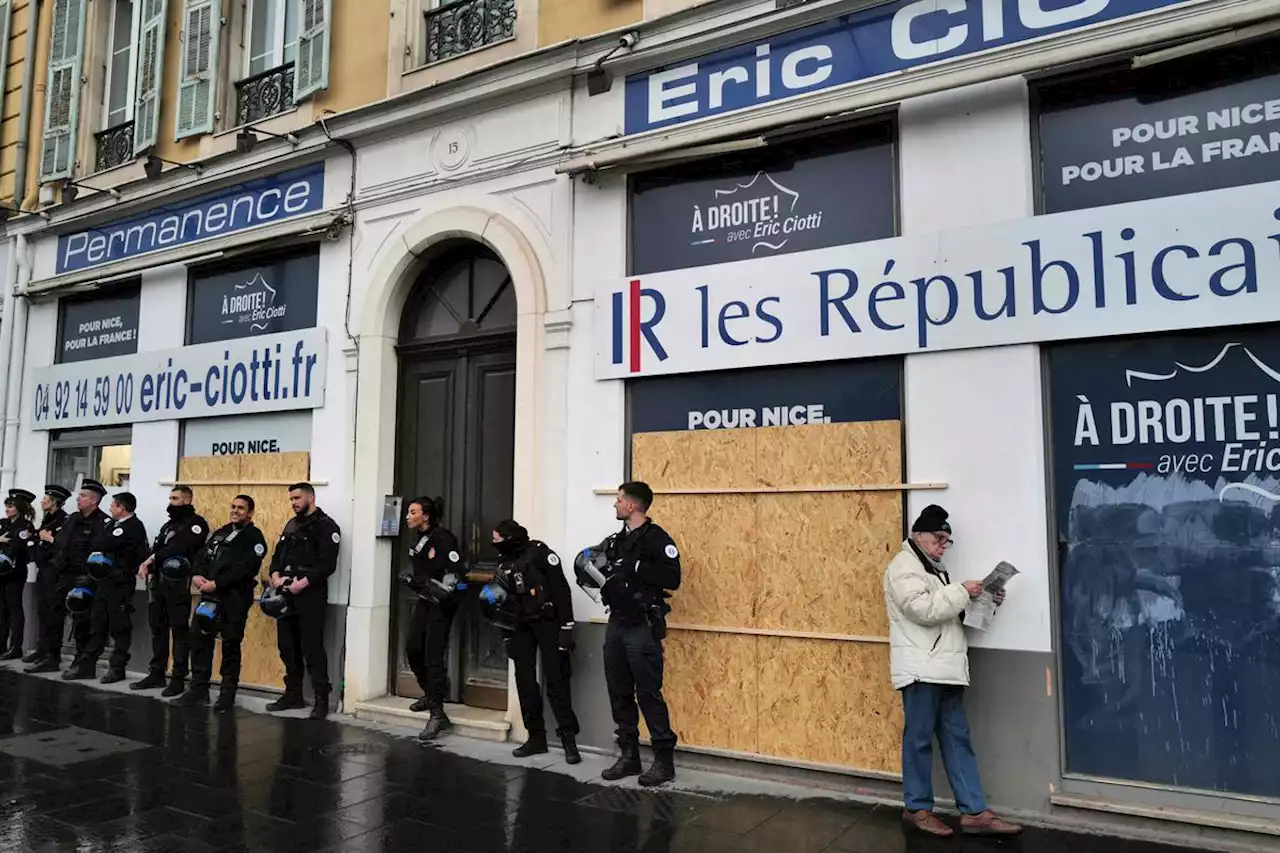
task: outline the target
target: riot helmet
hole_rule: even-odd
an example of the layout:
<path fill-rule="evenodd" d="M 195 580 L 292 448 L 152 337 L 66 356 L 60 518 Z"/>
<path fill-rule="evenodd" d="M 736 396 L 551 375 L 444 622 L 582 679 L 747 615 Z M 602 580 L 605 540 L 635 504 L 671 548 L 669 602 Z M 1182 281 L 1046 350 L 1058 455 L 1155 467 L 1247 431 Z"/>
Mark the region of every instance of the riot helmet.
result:
<path fill-rule="evenodd" d="M 504 573 L 500 572 L 489 583 L 482 588 L 478 596 L 481 614 L 496 627 L 504 631 L 513 631 L 516 626 L 516 613 Z"/>
<path fill-rule="evenodd" d="M 91 608 L 94 596 L 94 589 L 85 583 L 78 583 L 68 593 L 65 601 L 66 610 L 74 616 L 87 614 Z"/>
<path fill-rule="evenodd" d="M 160 567 L 160 574 L 165 580 L 184 581 L 189 577 L 191 570 L 190 560 L 183 556 L 171 556 L 163 561 Z"/>
<path fill-rule="evenodd" d="M 220 616 L 221 611 L 220 604 L 216 597 L 205 595 L 196 607 L 192 616 L 191 627 L 197 630 L 202 634 L 206 636 L 213 634 Z"/>
<path fill-rule="evenodd" d="M 437 578 L 428 578 L 419 592 L 419 597 L 440 604 L 449 602 L 467 588 L 463 575 L 458 572 L 450 571 Z"/>
<path fill-rule="evenodd" d="M 290 615 L 293 611 L 291 597 L 285 589 L 275 587 L 268 583 L 264 582 L 264 589 L 259 601 L 260 610 L 270 618 L 277 619 Z"/>
<path fill-rule="evenodd" d="M 104 580 L 109 576 L 114 565 L 114 558 L 102 552 L 98 551 L 90 554 L 88 558 L 86 566 L 89 576 L 95 580 Z"/>
<path fill-rule="evenodd" d="M 0 553 L 0 577 L 6 577 L 13 574 L 17 571 L 17 566 L 13 558 L 8 553 Z"/>
<path fill-rule="evenodd" d="M 602 600 L 601 591 L 612 575 L 611 568 L 603 544 L 587 548 L 578 554 L 574 562 L 575 578 L 578 585 L 592 600 L 599 604 Z"/>

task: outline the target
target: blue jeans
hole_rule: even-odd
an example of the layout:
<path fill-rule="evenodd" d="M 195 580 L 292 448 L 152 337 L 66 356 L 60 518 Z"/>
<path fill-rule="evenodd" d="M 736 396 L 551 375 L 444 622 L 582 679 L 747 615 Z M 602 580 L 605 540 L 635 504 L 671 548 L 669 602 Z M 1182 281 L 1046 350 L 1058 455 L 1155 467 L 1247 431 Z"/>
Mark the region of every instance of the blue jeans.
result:
<path fill-rule="evenodd" d="M 943 764 L 960 812 L 967 815 L 978 815 L 987 809 L 980 782 L 977 763 L 962 702 L 964 689 L 959 687 L 916 682 L 902 690 L 905 720 L 902 753 L 903 781 L 905 807 L 911 811 L 931 811 L 934 806 L 932 779 L 933 761 L 933 740 L 936 735 L 941 751 Z"/>

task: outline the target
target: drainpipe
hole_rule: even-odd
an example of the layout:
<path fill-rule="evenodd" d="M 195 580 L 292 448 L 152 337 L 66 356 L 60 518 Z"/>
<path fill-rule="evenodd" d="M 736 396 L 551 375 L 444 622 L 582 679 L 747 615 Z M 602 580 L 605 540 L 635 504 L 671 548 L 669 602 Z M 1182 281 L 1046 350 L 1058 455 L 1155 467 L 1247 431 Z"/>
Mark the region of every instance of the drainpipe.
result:
<path fill-rule="evenodd" d="M 0 491 L 5 493 L 14 486 L 18 438 L 19 418 L 21 403 L 22 375 L 25 363 L 25 337 L 28 314 L 28 300 L 25 296 L 15 299 L 12 308 L 12 320 L 6 323 L 12 327 L 13 345 L 9 367 L 8 388 L 4 422 L 2 460 L 0 464 Z M 27 257 L 20 257 L 18 264 L 19 289 L 24 290 L 31 279 L 31 265 Z M 15 238 L 11 253 L 16 257 L 25 256 L 28 248 L 26 237 L 20 234 Z"/>
<path fill-rule="evenodd" d="M 25 352 L 26 301 L 15 299 L 19 251 L 25 250 L 25 239 L 19 238 L 11 244 L 3 279 L 3 307 L 0 312 L 0 363 L 8 365 L 8 370 L 0 370 L 0 402 L 7 401 L 11 387 L 21 384 L 22 357 Z M 29 126 L 33 97 L 37 39 L 40 26 L 41 0 L 28 0 L 28 27 L 26 36 L 14 178 L 13 207 L 21 208 L 25 200 L 30 130 Z M 5 428 L 0 431 L 0 459 L 7 458 L 9 427 L 6 416 Z M 15 335 L 19 324 L 23 335 Z M 21 321 L 15 316 L 15 312 L 21 312 Z M 5 466 L 0 474 L 9 471 Z"/>

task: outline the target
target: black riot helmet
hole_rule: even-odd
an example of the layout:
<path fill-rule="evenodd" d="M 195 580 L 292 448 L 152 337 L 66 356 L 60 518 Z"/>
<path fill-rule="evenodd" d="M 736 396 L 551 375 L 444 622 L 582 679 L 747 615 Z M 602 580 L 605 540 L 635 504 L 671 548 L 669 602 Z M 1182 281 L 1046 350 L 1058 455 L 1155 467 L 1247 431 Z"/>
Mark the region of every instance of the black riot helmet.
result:
<path fill-rule="evenodd" d="M 267 616 L 274 619 L 278 619 L 292 614 L 293 610 L 292 596 L 287 593 L 287 588 L 277 588 L 264 581 L 264 589 L 259 601 L 260 610 Z"/>
<path fill-rule="evenodd" d="M 17 565 L 11 556 L 6 553 L 0 553 L 0 577 L 6 577 L 17 573 Z"/>
<path fill-rule="evenodd" d="M 595 603 L 601 603 L 601 591 L 612 574 L 603 543 L 587 548 L 578 554 L 574 562 L 575 577 L 578 585 Z"/>
<path fill-rule="evenodd" d="M 216 597 L 205 595 L 195 609 L 191 621 L 191 627 L 197 630 L 203 635 L 208 636 L 214 633 L 221 611 L 220 605 Z"/>
<path fill-rule="evenodd" d="M 110 556 L 101 552 L 92 552 L 87 559 L 86 569 L 89 576 L 95 580 L 102 580 L 108 577 L 114 565 L 114 559 Z"/>
<path fill-rule="evenodd" d="M 68 592 L 65 604 L 66 610 L 74 616 L 87 614 L 93 605 L 94 589 L 86 583 L 80 582 Z"/>
<path fill-rule="evenodd" d="M 430 578 L 426 580 L 419 592 L 419 597 L 429 601 L 441 604 L 449 602 L 468 588 L 461 571 L 448 571 L 438 578 Z"/>
<path fill-rule="evenodd" d="M 516 612 L 505 572 L 498 572 L 492 581 L 482 588 L 478 596 L 481 614 L 496 627 L 504 631 L 513 631 L 516 626 Z"/>
<path fill-rule="evenodd" d="M 178 581 L 186 581 L 191 571 L 191 563 L 185 556 L 172 556 L 161 562 L 160 571 L 161 577 L 167 580 Z"/>

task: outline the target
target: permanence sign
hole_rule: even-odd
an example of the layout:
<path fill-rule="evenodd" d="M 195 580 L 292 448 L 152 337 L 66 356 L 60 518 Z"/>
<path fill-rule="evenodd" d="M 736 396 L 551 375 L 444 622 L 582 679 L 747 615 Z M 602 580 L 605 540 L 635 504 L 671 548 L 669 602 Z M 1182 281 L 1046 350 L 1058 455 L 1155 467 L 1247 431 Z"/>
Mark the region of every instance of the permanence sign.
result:
<path fill-rule="evenodd" d="M 33 371 L 25 407 L 36 430 L 107 426 L 116 424 L 317 408 L 323 405 L 326 374 L 326 331 L 321 327 L 296 332 L 47 367 Z"/>
<path fill-rule="evenodd" d="M 1264 322 L 1280 318 L 1280 181 L 1184 196 L 1175 203 L 1153 200 L 984 226 L 640 276 L 600 285 L 596 298 L 597 377 L 608 378 L 725 369 Z"/>
<path fill-rule="evenodd" d="M 922 66 L 1177 5 L 1179 0 L 895 0 L 815 25 L 627 78 L 625 90 L 625 131 L 630 135 Z"/>
<path fill-rule="evenodd" d="M 319 164 L 231 187 L 224 191 L 149 212 L 143 216 L 59 237 L 56 266 L 57 274 L 68 273 L 188 244 L 319 211 L 323 204 L 324 165 Z"/>

